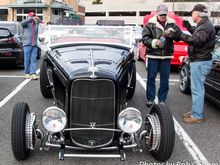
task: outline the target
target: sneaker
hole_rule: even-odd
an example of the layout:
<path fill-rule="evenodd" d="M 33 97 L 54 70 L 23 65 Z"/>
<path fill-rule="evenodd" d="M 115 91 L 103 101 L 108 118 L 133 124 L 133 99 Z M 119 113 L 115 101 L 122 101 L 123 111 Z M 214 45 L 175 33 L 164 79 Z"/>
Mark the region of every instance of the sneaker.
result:
<path fill-rule="evenodd" d="M 25 79 L 29 79 L 30 78 L 30 74 L 25 74 Z"/>
<path fill-rule="evenodd" d="M 158 103 L 164 105 L 165 105 L 165 102 L 161 101 L 161 102 Z"/>
<path fill-rule="evenodd" d="M 146 105 L 147 107 L 151 107 L 155 104 L 154 101 L 147 101 Z"/>
<path fill-rule="evenodd" d="M 32 80 L 38 80 L 38 76 L 36 74 L 32 74 L 31 77 Z"/>
<path fill-rule="evenodd" d="M 190 124 L 197 123 L 201 123 L 205 120 L 203 118 L 199 119 L 195 118 L 191 116 L 189 117 L 183 118 L 182 121 L 186 123 L 192 123 Z"/>

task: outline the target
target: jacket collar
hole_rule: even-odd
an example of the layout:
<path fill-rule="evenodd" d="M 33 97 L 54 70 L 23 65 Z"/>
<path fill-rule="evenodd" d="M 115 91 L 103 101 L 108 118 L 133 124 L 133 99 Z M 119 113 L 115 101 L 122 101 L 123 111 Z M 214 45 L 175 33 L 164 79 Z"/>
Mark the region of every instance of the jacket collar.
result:
<path fill-rule="evenodd" d="M 201 20 L 197 25 L 198 28 L 201 24 L 203 24 L 207 19 L 208 21 L 208 17 L 205 17 L 201 19 Z"/>
<path fill-rule="evenodd" d="M 157 15 L 154 15 L 153 17 L 149 19 L 148 23 L 156 24 L 156 27 L 162 30 L 163 31 L 164 31 L 164 27 L 159 23 L 157 19 Z M 167 16 L 167 19 L 165 23 L 165 27 L 167 24 L 174 23 L 176 23 L 174 22 L 176 21 L 171 18 Z"/>

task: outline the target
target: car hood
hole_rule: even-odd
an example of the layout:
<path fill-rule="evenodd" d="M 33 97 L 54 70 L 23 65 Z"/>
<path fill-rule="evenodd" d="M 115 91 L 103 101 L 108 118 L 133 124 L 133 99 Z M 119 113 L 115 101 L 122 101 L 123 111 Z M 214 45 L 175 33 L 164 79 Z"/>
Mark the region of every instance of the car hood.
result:
<path fill-rule="evenodd" d="M 116 76 L 120 69 L 123 64 L 123 61 L 126 61 L 127 56 L 129 52 L 128 48 L 126 48 L 102 45 L 79 45 L 77 46 L 71 46 L 53 49 L 50 53 L 51 58 L 55 61 L 56 65 L 71 79 L 82 77 L 88 77 L 92 78 L 103 77 L 107 78 L 107 77 L 115 79 Z"/>

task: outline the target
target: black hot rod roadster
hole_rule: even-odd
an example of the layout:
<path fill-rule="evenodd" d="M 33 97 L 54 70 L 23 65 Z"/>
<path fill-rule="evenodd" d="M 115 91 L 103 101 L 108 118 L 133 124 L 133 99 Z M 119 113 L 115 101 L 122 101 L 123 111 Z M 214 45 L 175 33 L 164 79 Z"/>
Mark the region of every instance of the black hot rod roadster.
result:
<path fill-rule="evenodd" d="M 40 87 L 43 98 L 54 98 L 54 105 L 43 111 L 41 118 L 42 128 L 40 129 L 35 118 L 35 114 L 29 110 L 28 104 L 24 102 L 20 102 L 15 105 L 13 112 L 11 130 L 12 150 L 16 159 L 22 160 L 27 158 L 31 150 L 34 150 L 37 139 L 40 139 L 40 149 L 51 147 L 55 147 L 59 148 L 59 159 L 62 160 L 67 157 L 88 157 L 111 158 L 119 158 L 124 161 L 126 157 L 124 150 L 130 148 L 135 148 L 140 152 L 145 146 L 156 160 L 163 161 L 168 160 L 172 153 L 175 139 L 174 125 L 172 116 L 166 106 L 162 104 L 154 105 L 151 109 L 149 114 L 142 113 L 137 109 L 133 107 L 127 107 L 127 100 L 132 98 L 135 92 L 136 80 L 136 67 L 134 57 L 133 36 L 133 31 L 131 27 L 101 26 L 66 26 L 50 25 L 41 41 L 46 43 L 47 50 L 46 54 L 42 60 L 40 75 Z M 118 154 L 103 154 L 102 150 L 118 150 Z M 74 153 L 76 150 L 81 152 Z"/>

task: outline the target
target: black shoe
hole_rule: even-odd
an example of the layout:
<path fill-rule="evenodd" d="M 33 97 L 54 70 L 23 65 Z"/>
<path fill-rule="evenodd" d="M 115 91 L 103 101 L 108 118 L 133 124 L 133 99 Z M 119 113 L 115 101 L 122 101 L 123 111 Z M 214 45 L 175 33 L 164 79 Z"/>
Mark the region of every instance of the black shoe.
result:
<path fill-rule="evenodd" d="M 155 104 L 154 101 L 147 101 L 146 105 L 147 107 L 151 107 Z"/>

